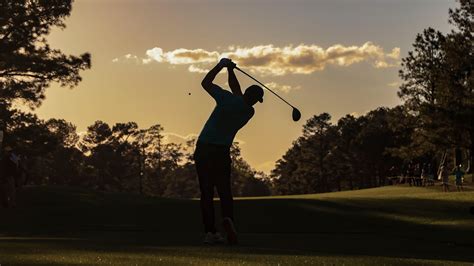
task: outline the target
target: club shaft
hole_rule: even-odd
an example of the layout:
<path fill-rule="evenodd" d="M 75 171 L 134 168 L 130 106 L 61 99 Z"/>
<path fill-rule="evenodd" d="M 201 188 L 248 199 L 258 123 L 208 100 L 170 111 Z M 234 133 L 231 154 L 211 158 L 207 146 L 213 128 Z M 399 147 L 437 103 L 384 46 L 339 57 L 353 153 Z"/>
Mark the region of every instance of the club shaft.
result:
<path fill-rule="evenodd" d="M 276 93 L 259 81 L 244 71 L 237 67 L 234 68 L 238 70 L 241 72 L 246 75 L 250 78 L 252 79 L 264 87 L 269 91 L 272 93 L 291 107 L 296 108 L 284 99 L 281 97 Z"/>

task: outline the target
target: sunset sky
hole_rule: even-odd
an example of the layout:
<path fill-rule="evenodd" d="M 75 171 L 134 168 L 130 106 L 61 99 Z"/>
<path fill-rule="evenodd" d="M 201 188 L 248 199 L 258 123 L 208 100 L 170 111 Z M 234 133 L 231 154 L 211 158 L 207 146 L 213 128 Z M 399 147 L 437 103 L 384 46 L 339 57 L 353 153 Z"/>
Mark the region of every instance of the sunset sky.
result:
<path fill-rule="evenodd" d="M 82 73 L 83 81 L 73 90 L 52 86 L 47 92 L 43 105 L 35 111 L 41 118 L 63 118 L 75 124 L 81 133 L 98 119 L 110 123 L 136 121 L 142 129 L 155 124 L 162 124 L 170 141 L 180 142 L 199 133 L 213 108 L 215 103 L 201 87 L 200 83 L 206 72 L 222 57 L 230 57 L 242 68 L 273 88 L 302 112 L 302 119 L 296 123 L 291 120 L 291 109 L 267 91 L 263 103 L 255 106 L 256 114 L 249 124 L 238 133 L 237 138 L 241 143 L 243 157 L 257 170 L 269 171 L 301 133 L 302 125 L 313 115 L 328 111 L 335 121 L 346 114 L 362 114 L 380 106 L 391 107 L 401 103 L 396 94 L 400 82 L 398 75 L 400 61 L 409 51 L 417 33 L 430 26 L 445 32 L 450 28 L 447 22 L 448 8 L 457 6 L 454 1 L 442 0 L 307 0 L 254 0 L 237 1 L 225 0 L 76 0 L 65 30 L 54 30 L 49 39 L 51 46 L 76 55 L 86 52 L 92 53 L 92 68 Z M 243 90 L 253 83 L 246 77 L 237 73 Z M 216 83 L 226 87 L 227 72 L 223 71 Z"/>

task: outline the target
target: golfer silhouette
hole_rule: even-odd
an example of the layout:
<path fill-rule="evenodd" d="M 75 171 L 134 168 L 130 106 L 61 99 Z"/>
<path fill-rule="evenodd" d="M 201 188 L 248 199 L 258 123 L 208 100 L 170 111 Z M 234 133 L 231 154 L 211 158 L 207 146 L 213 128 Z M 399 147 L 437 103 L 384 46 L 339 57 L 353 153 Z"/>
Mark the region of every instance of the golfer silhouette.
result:
<path fill-rule="evenodd" d="M 198 176 L 201 194 L 200 203 L 205 232 L 204 244 L 211 244 L 221 243 L 225 241 L 221 234 L 216 231 L 213 200 L 214 194 L 214 187 L 216 187 L 221 203 L 223 220 L 222 224 L 227 236 L 228 244 L 237 244 L 237 233 L 234 225 L 233 204 L 233 199 L 230 180 L 231 168 L 230 148 L 236 134 L 253 116 L 255 112 L 253 106 L 258 102 L 263 102 L 263 89 L 256 85 L 249 86 L 243 94 L 239 83 L 234 72 L 236 65 L 229 59 L 223 57 L 214 68 L 207 73 L 201 84 L 204 88 L 216 102 L 216 106 L 204 126 L 198 138 L 194 155 L 195 163 Z M 232 92 L 225 90 L 213 83 L 216 76 L 223 68 L 227 68 L 228 74 L 228 83 Z"/>

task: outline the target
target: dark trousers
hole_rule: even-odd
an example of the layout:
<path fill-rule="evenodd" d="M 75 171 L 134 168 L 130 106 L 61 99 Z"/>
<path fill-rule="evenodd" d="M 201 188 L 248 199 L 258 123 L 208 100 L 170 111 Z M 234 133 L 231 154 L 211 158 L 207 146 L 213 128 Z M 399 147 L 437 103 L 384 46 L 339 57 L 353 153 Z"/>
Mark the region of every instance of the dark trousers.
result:
<path fill-rule="evenodd" d="M 216 188 L 220 199 L 222 214 L 223 217 L 230 217 L 233 221 L 233 201 L 230 178 L 231 169 L 230 148 L 226 146 L 217 145 L 198 142 L 196 146 L 196 150 L 194 156 L 196 168 L 199 180 L 201 195 L 200 201 L 201 211 L 206 234 L 208 232 L 216 233 L 214 207 L 213 203 L 214 193 L 214 187 Z"/>

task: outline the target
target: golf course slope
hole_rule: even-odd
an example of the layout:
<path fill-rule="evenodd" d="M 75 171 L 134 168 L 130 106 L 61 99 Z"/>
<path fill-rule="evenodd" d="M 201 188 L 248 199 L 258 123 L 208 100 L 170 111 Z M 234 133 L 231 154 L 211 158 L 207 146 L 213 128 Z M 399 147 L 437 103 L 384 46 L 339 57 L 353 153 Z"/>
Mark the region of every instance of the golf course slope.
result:
<path fill-rule="evenodd" d="M 122 193 L 103 193 L 68 187 L 26 187 L 19 194 L 19 200 L 17 209 L 0 209 L 0 265 L 39 264 L 58 265 L 62 264 L 157 265 L 472 265 L 474 261 L 474 215 L 469 214 L 469 207 L 474 205 L 474 191 L 442 193 L 438 187 L 429 188 L 401 186 L 390 186 L 372 189 L 311 195 L 236 199 L 235 203 L 236 225 L 240 235 L 240 245 L 232 247 L 226 246 L 205 246 L 201 244 L 201 222 L 198 201 L 154 198 Z"/>

